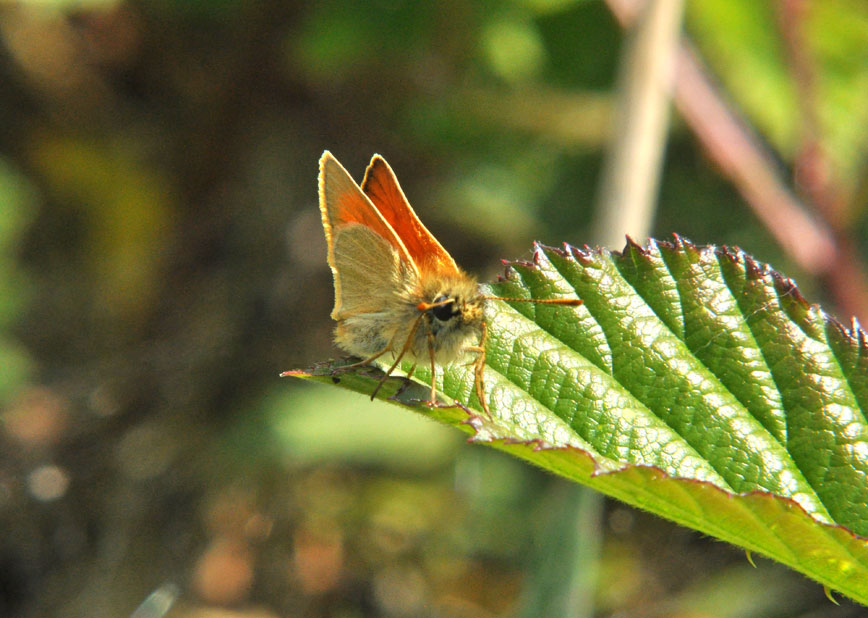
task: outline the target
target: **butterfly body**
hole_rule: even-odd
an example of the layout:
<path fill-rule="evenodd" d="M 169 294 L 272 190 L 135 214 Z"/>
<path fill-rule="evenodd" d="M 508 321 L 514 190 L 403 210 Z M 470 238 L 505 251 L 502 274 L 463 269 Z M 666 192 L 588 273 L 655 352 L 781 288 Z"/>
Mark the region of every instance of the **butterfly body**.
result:
<path fill-rule="evenodd" d="M 446 364 L 460 357 L 467 346 L 478 341 L 481 335 L 483 315 L 483 299 L 474 280 L 442 281 L 438 279 L 423 281 L 403 281 L 391 298 L 385 299 L 381 310 L 363 311 L 338 319 L 335 331 L 335 342 L 340 348 L 353 355 L 368 358 L 386 350 L 396 355 L 405 349 L 405 359 L 428 362 L 432 355 L 437 364 Z M 420 312 L 419 306 L 435 304 L 447 300 L 453 301 Z M 412 337 L 409 342 L 407 338 L 412 331 Z M 415 329 L 416 321 L 422 320 Z"/>
<path fill-rule="evenodd" d="M 320 206 L 329 249 L 328 260 L 334 277 L 336 302 L 331 317 L 336 320 L 335 341 L 339 348 L 369 361 L 388 353 L 416 362 L 445 364 L 460 358 L 471 344 L 478 342 L 482 334 L 484 298 L 475 279 L 461 269 L 418 219 L 406 199 L 391 169 L 383 158 L 374 155 L 360 187 L 328 151 L 320 160 Z"/>
<path fill-rule="evenodd" d="M 319 189 L 320 209 L 328 247 L 328 262 L 334 277 L 335 303 L 331 316 L 336 321 L 335 342 L 343 350 L 362 359 L 356 366 L 365 365 L 387 354 L 394 360 L 387 377 L 402 359 L 430 365 L 432 377 L 430 403 L 435 403 L 435 365 L 451 363 L 469 353 L 477 354 L 474 369 L 476 393 L 485 412 L 490 414 L 485 400 L 482 376 L 485 358 L 486 326 L 483 315 L 486 300 L 475 279 L 463 271 L 415 215 L 389 165 L 378 155 L 373 156 L 361 184 L 357 184 L 336 159 L 326 150 L 320 160 Z M 534 302 L 580 304 L 578 300 L 530 300 Z"/>

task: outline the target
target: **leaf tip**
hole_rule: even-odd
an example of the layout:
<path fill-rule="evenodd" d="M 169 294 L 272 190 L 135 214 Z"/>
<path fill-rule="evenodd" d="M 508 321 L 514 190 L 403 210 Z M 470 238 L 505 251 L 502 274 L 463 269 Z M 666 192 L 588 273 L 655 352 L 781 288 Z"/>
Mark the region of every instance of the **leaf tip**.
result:
<path fill-rule="evenodd" d="M 778 293 L 798 303 L 806 308 L 810 307 L 810 304 L 801 293 L 796 283 L 791 278 L 787 277 L 775 270 L 771 270 L 771 276 Z"/>
<path fill-rule="evenodd" d="M 567 245 L 569 253 L 573 259 L 584 265 L 588 265 L 592 260 L 593 249 L 587 245 L 582 248 L 571 245 Z"/>
<path fill-rule="evenodd" d="M 719 258 L 725 259 L 732 264 L 736 264 L 743 259 L 744 254 L 741 248 L 735 245 L 732 246 L 724 245 L 716 252 Z"/>

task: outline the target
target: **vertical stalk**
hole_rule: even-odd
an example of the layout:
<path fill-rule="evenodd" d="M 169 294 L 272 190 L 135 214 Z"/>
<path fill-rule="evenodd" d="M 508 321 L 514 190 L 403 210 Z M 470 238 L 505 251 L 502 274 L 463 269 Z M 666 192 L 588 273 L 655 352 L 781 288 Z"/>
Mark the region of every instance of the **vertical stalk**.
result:
<path fill-rule="evenodd" d="M 604 245 L 621 247 L 626 233 L 642 241 L 649 233 L 653 219 L 670 114 L 670 104 L 676 54 L 679 44 L 684 0 L 648 0 L 627 32 L 619 73 L 614 136 L 603 171 L 594 230 L 594 241 Z"/>

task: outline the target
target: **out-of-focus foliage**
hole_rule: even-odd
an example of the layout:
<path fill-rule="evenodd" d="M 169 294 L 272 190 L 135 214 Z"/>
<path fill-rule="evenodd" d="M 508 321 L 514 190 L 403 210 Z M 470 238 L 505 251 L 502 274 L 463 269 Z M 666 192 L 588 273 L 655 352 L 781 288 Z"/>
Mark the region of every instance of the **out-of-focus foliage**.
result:
<path fill-rule="evenodd" d="M 24 311 L 30 298 L 30 281 L 17 263 L 17 254 L 22 236 L 32 216 L 34 196 L 32 187 L 27 183 L 25 178 L 4 159 L 0 159 L 0 207 L 0 366 L 4 367 L 0 375 L 0 404 L 7 404 L 20 386 L 29 376 L 31 369 L 30 355 L 22 345 L 11 337 L 9 331 L 20 313 Z"/>
<path fill-rule="evenodd" d="M 828 171 L 848 194 L 856 190 L 868 162 L 868 106 L 864 103 L 868 88 L 868 4 L 855 0 L 827 0 L 801 3 L 802 22 L 795 25 L 800 52 L 809 64 L 811 93 L 801 92 L 788 62 L 786 44 L 781 35 L 781 3 L 757 3 L 750 0 L 701 0 L 689 3 L 688 22 L 708 60 L 734 97 L 785 159 L 792 161 L 806 139 L 805 106 L 815 106 L 819 131 L 818 138 L 831 163 Z"/>
<path fill-rule="evenodd" d="M 334 401 L 330 389 L 306 389 L 276 378 L 280 371 L 337 355 L 331 343 L 331 285 L 316 198 L 316 160 L 326 147 L 355 172 L 377 151 L 390 161 L 421 218 L 463 266 L 487 280 L 500 272 L 499 258 L 527 258 L 532 240 L 594 242 L 588 235 L 602 154 L 612 132 L 609 119 L 622 33 L 603 2 L 547 0 L 417 2 L 390 0 L 370 2 L 36 0 L 2 3 L 0 10 L 0 394 L 0 615 L 126 616 L 156 591 L 148 610 L 179 594 L 168 616 L 204 615 L 218 607 L 239 616 L 504 615 L 527 609 L 553 581 L 540 581 L 537 551 L 553 538 L 538 529 L 575 501 L 551 499 L 561 483 L 538 471 L 461 444 L 432 424 L 360 399 Z M 647 516 L 610 504 L 604 512 L 599 553 L 571 563 L 599 570 L 601 584 L 588 583 L 596 612 L 727 615 L 728 601 L 714 606 L 705 591 L 744 585 L 743 556 Z M 798 94 L 781 62 L 774 13 L 755 2 L 689 2 L 687 30 L 710 65 L 788 168 L 799 150 Z M 815 2 L 806 23 L 822 116 L 822 141 L 844 194 L 851 227 L 868 230 L 859 180 L 865 157 L 864 55 L 868 43 L 859 2 Z M 807 296 L 818 297 L 700 150 L 677 121 L 667 148 L 655 237 L 677 231 L 698 242 L 737 243 L 796 277 Z M 780 616 L 800 609 L 832 612 L 818 587 L 761 562 L 756 607 L 773 598 Z M 371 414 L 395 418 L 395 442 L 387 444 L 371 438 Z M 564 539 L 599 534 L 591 516 Z"/>

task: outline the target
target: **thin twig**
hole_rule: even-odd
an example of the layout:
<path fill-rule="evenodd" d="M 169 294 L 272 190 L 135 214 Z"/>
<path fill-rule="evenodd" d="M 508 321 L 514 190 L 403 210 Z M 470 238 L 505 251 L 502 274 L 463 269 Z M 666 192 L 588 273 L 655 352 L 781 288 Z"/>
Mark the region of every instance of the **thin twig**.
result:
<path fill-rule="evenodd" d="M 794 177 L 797 188 L 802 190 L 810 201 L 816 206 L 833 228 L 841 228 L 843 202 L 840 193 L 835 190 L 831 174 L 831 166 L 822 142 L 822 130 L 817 107 L 816 68 L 808 52 L 808 42 L 805 38 L 804 25 L 806 5 L 804 0 L 777 0 L 779 28 L 784 42 L 785 57 L 797 92 L 796 100 L 799 112 L 800 146 L 794 164 Z"/>
<path fill-rule="evenodd" d="M 613 137 L 603 173 L 597 207 L 593 239 L 603 245 L 620 247 L 626 234 L 639 238 L 649 235 L 654 213 L 669 122 L 675 54 L 677 50 L 683 11 L 683 0 L 650 0 L 630 28 L 621 61 Z"/>

